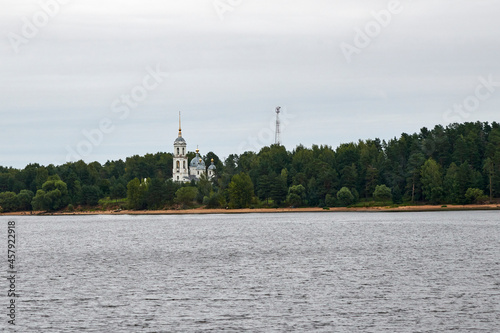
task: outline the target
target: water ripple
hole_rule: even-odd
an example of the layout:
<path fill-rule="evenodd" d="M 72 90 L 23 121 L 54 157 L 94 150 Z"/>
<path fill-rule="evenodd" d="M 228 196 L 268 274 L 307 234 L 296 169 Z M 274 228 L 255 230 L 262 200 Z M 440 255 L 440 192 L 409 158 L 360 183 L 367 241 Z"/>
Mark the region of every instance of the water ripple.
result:
<path fill-rule="evenodd" d="M 18 322 L 23 332 L 131 332 L 386 332 L 494 332 L 500 325 L 500 225 L 497 212 L 430 213 L 393 214 L 335 213 L 222 215 L 198 216 L 21 217 L 17 223 L 22 241 L 21 261 L 22 275 Z"/>

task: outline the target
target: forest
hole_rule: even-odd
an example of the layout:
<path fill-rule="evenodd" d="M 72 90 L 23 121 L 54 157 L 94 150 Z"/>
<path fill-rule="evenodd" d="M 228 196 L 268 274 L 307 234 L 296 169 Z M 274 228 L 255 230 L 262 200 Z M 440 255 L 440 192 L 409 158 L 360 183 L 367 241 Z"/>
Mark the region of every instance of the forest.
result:
<path fill-rule="evenodd" d="M 240 155 L 232 154 L 222 161 L 213 151 L 203 157 L 207 166 L 213 157 L 217 169 L 215 179 L 203 177 L 197 182 L 182 184 L 171 181 L 173 154 L 164 152 L 129 157 L 124 160 L 86 163 L 82 160 L 57 166 L 53 165 L 44 166 L 34 163 L 22 169 L 0 166 L 0 212 L 31 211 L 79 211 L 117 209 L 152 210 L 161 209 L 180 209 L 197 207 L 216 208 L 307 207 L 362 207 L 382 205 L 463 204 L 498 202 L 497 196 L 500 192 L 500 123 L 470 122 L 445 126 L 437 125 L 432 129 L 422 128 L 419 133 L 410 134 L 404 133 L 390 140 L 371 139 L 342 144 L 335 149 L 327 145 L 313 145 L 310 149 L 299 144 L 292 152 L 279 145 L 264 147 L 258 152 L 248 151 Z M 196 155 L 190 151 L 189 161 Z"/>

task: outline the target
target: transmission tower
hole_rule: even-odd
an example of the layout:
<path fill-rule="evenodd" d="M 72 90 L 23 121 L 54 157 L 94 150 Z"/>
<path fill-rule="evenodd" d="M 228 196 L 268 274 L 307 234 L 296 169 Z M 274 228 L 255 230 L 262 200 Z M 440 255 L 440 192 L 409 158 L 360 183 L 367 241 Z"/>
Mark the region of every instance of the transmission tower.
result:
<path fill-rule="evenodd" d="M 276 113 L 276 124 L 275 139 L 275 143 L 276 145 L 280 145 L 281 142 L 280 137 L 280 121 L 279 116 L 281 108 L 281 107 L 277 106 L 275 111 Z"/>

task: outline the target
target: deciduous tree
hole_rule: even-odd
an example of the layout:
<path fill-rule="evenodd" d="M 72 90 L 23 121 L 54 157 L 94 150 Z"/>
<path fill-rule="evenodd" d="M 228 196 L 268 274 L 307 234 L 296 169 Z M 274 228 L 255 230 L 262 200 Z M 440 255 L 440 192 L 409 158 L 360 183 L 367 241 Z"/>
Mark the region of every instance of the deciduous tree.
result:
<path fill-rule="evenodd" d="M 443 194 L 442 175 L 441 167 L 437 164 L 435 160 L 430 157 L 424 164 L 421 169 L 422 193 L 423 191 L 424 198 L 428 200 L 432 203 L 439 203 L 442 199 Z"/>
<path fill-rule="evenodd" d="M 354 197 L 350 190 L 346 187 L 342 187 L 338 193 L 337 194 L 337 198 L 339 202 L 342 206 L 348 206 L 354 203 Z"/>
<path fill-rule="evenodd" d="M 245 173 L 241 173 L 232 177 L 231 183 L 229 185 L 229 197 L 230 201 L 229 203 L 232 208 L 243 208 L 248 207 L 252 201 L 253 196 L 254 192 L 253 184 L 249 176 Z"/>

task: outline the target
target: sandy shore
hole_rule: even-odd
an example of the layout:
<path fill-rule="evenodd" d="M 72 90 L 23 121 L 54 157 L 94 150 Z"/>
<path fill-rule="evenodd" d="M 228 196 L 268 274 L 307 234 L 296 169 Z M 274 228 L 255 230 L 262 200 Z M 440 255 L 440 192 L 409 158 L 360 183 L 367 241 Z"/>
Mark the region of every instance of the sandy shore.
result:
<path fill-rule="evenodd" d="M 315 207 L 309 208 L 280 208 L 274 209 L 270 208 L 248 209 L 205 209 L 201 208 L 181 210 L 158 210 L 136 211 L 132 210 L 110 211 L 96 211 L 62 212 L 47 213 L 43 212 L 20 212 L 0 214 L 0 216 L 42 215 L 162 215 L 185 214 L 233 214 L 256 213 L 276 213 L 299 212 L 323 212 L 327 213 L 332 212 L 408 212 L 431 211 L 445 211 L 468 210 L 500 210 L 500 204 L 488 204 L 484 205 L 448 205 L 444 207 L 441 205 L 427 205 L 411 206 L 389 207 L 346 208 L 334 208 L 324 209 Z"/>

